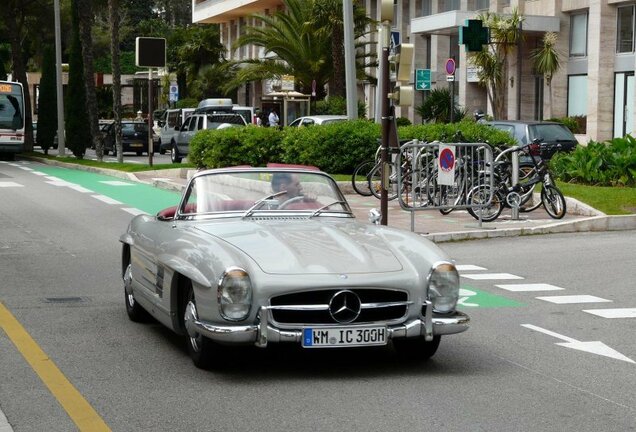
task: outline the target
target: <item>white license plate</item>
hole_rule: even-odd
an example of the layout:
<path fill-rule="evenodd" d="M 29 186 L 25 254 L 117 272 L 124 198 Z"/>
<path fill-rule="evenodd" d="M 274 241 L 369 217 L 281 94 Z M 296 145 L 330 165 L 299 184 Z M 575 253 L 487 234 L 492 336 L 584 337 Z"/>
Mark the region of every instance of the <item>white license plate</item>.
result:
<path fill-rule="evenodd" d="M 305 348 L 330 347 L 342 347 L 383 345 L 387 345 L 387 330 L 385 326 L 366 326 L 364 327 L 340 327 L 318 328 L 304 328 L 302 346 Z"/>
<path fill-rule="evenodd" d="M 132 143 L 131 142 L 130 147 L 143 147 L 143 143 Z"/>

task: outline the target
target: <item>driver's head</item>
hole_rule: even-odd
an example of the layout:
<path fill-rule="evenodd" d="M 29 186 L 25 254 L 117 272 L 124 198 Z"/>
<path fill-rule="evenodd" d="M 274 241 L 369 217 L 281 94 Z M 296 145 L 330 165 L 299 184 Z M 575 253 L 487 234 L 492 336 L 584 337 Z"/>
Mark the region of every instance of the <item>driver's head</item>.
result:
<path fill-rule="evenodd" d="M 274 173 L 271 182 L 273 191 L 276 192 L 286 191 L 286 195 L 290 198 L 302 195 L 302 186 L 301 186 L 298 174 L 288 173 Z"/>

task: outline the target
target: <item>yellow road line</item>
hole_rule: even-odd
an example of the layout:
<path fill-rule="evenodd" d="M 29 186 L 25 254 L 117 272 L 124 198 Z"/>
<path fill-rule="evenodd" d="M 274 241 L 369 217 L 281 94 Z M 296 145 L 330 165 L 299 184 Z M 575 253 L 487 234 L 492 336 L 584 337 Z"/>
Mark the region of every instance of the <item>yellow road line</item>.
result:
<path fill-rule="evenodd" d="M 81 431 L 110 431 L 110 429 L 99 415 L 63 374 L 4 305 L 0 301 L 0 326 L 25 359 L 65 410 L 71 419 Z"/>

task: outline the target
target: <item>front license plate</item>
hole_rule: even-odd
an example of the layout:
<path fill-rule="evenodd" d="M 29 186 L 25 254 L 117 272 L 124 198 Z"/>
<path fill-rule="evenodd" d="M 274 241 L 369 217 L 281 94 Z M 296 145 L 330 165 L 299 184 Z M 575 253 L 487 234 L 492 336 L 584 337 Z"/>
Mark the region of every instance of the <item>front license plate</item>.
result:
<path fill-rule="evenodd" d="M 379 345 L 386 345 L 387 341 L 387 330 L 385 326 L 368 326 L 366 327 L 341 327 L 319 328 L 304 328 L 302 346 L 306 348 L 333 347 L 368 346 Z"/>
<path fill-rule="evenodd" d="M 130 147 L 143 147 L 143 143 L 132 143 L 131 142 Z"/>

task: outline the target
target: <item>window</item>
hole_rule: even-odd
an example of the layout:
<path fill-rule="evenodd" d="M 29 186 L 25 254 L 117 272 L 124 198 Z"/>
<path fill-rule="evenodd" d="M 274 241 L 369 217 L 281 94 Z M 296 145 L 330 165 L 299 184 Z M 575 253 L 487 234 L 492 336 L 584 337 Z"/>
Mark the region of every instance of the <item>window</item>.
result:
<path fill-rule="evenodd" d="M 568 77 L 568 105 L 567 114 L 569 117 L 576 116 L 587 116 L 587 75 L 572 75 Z"/>
<path fill-rule="evenodd" d="M 579 14 L 575 14 L 570 17 L 570 57 L 587 56 L 587 25 L 588 17 L 587 12 Z"/>
<path fill-rule="evenodd" d="M 460 1 L 458 0 L 440 0 L 439 7 L 440 8 L 440 12 L 447 12 L 451 11 L 460 10 Z"/>
<path fill-rule="evenodd" d="M 475 3 L 475 10 L 488 10 L 490 2 L 486 0 L 476 0 Z"/>
<path fill-rule="evenodd" d="M 634 52 L 634 5 L 623 7 L 617 8 L 617 52 L 619 53 Z"/>

